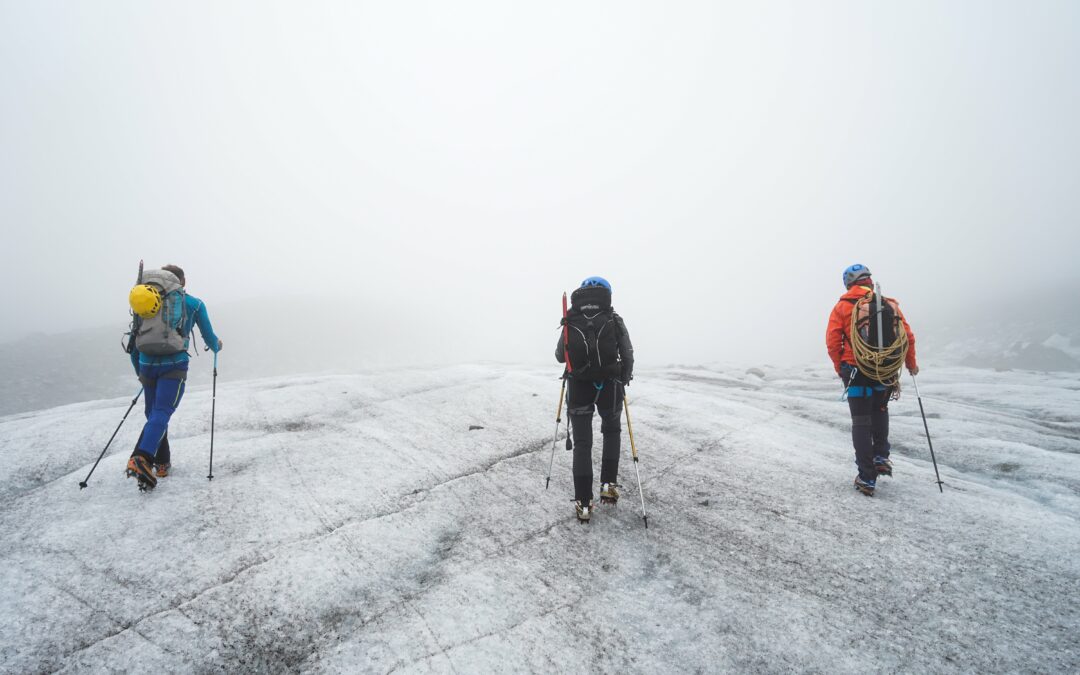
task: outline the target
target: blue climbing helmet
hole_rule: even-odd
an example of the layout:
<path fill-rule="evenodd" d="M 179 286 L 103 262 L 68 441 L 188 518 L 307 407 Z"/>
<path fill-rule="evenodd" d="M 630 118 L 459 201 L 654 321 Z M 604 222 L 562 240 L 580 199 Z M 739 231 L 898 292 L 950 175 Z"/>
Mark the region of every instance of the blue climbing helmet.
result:
<path fill-rule="evenodd" d="M 609 291 L 611 291 L 611 284 L 605 279 L 598 276 L 593 276 L 584 280 L 581 284 L 581 288 L 600 286 L 605 288 Z"/>
<path fill-rule="evenodd" d="M 843 281 L 845 288 L 849 288 L 860 279 L 872 276 L 869 268 L 861 264 L 853 264 L 845 269 L 843 273 Z"/>

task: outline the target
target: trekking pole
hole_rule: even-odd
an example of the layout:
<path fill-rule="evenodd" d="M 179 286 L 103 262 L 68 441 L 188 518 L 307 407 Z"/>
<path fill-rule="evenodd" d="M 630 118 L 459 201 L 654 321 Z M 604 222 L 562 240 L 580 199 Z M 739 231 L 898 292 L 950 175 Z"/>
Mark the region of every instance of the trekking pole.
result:
<path fill-rule="evenodd" d="M 551 457 L 549 463 L 549 470 L 546 477 L 545 490 L 548 489 L 553 468 L 553 460 L 554 460 L 558 429 L 561 422 L 561 411 L 565 392 L 566 382 L 566 378 L 563 376 L 561 386 L 558 406 L 557 411 L 556 427 L 551 450 Z"/>
<path fill-rule="evenodd" d="M 627 422 L 627 426 L 631 444 L 632 454 L 639 491 L 639 496 L 641 500 L 642 516 L 646 529 L 648 529 L 648 523 L 641 483 L 639 468 L 639 461 L 633 434 L 631 420 L 628 403 L 625 393 L 625 389 L 623 386 L 623 398 L 624 406 Z"/>
<path fill-rule="evenodd" d="M 943 482 L 940 478 L 931 439 L 926 417 L 917 382 L 916 376 L 912 372 L 911 376 L 914 384 L 922 418 L 924 423 L 924 427 L 929 447 L 933 464 L 935 470 L 936 482 L 939 487 L 939 492 L 943 493 Z"/>
<path fill-rule="evenodd" d="M 211 436 L 210 443 L 210 456 L 208 480 L 213 480 L 212 468 L 213 460 L 214 430 L 216 406 L 216 382 L 218 373 L 217 370 L 217 353 L 215 350 L 214 355 L 213 373 L 212 396 Z"/>
<path fill-rule="evenodd" d="M 88 481 L 91 476 L 119 431 L 122 425 L 134 407 L 143 392 L 142 386 L 136 396 L 132 401 L 131 404 L 126 412 L 104 448 L 86 477 L 79 485 L 80 489 L 85 489 L 88 485 Z"/>

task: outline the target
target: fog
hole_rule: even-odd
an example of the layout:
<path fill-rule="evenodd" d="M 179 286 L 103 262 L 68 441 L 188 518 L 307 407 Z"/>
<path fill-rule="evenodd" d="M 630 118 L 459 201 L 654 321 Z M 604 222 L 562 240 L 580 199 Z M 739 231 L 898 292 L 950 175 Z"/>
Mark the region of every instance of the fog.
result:
<path fill-rule="evenodd" d="M 860 261 L 897 298 L 927 345 L 958 304 L 992 314 L 997 303 L 1057 293 L 1064 314 L 1079 310 L 1078 229 L 1080 6 L 1071 2 L 745 3 L 289 3 L 0 2 L 0 281 L 3 285 L 1 340 L 69 334 L 116 344 L 127 320 L 127 296 L 139 261 L 185 267 L 189 291 L 207 303 L 229 359 L 252 372 L 481 360 L 550 362 L 563 293 L 591 274 L 609 278 L 642 364 L 824 360 L 823 330 L 845 266 Z M 53 355 L 69 353 L 61 338 L 47 343 Z"/>

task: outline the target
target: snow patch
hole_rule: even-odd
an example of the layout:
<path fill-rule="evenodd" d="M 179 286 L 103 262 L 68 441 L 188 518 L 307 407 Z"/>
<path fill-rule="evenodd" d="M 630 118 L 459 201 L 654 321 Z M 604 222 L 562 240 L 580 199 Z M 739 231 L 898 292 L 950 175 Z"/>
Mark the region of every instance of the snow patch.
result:
<path fill-rule="evenodd" d="M 573 518 L 570 458 L 558 437 L 551 489 L 544 491 L 559 386 L 557 370 L 467 365 L 455 368 L 219 383 L 213 481 L 207 482 L 210 395 L 204 387 L 190 390 L 171 428 L 175 471 L 151 494 L 140 494 L 121 473 L 139 429 L 138 407 L 84 490 L 77 488 L 131 399 L 94 402 L 0 420 L 0 671 L 105 670 L 358 672 L 595 670 L 643 672 L 816 670 L 832 672 L 897 671 L 1076 671 L 1080 662 L 1080 450 L 1080 375 L 926 368 L 919 380 L 946 492 L 938 493 L 913 389 L 892 405 L 895 479 L 884 479 L 873 500 L 855 494 L 847 408 L 839 399 L 840 384 L 830 369 L 640 368 L 629 394 L 650 526 L 645 530 L 625 430 L 620 504 L 601 507 L 588 527 Z"/>

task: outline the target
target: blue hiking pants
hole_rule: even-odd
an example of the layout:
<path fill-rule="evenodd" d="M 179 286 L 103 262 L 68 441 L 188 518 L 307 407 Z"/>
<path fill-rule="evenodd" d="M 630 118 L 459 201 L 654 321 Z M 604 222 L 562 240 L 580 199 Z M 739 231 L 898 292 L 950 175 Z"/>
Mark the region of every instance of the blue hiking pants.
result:
<path fill-rule="evenodd" d="M 144 404 L 147 421 L 137 444 L 136 451 L 152 459 L 156 459 L 159 447 L 167 432 L 169 420 L 181 401 L 185 388 L 188 363 L 156 366 L 150 365 L 141 365 L 139 378 L 144 388 Z M 164 464 L 170 459 L 164 458 Z"/>

